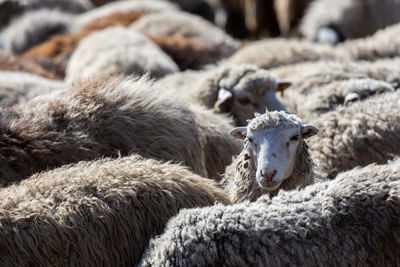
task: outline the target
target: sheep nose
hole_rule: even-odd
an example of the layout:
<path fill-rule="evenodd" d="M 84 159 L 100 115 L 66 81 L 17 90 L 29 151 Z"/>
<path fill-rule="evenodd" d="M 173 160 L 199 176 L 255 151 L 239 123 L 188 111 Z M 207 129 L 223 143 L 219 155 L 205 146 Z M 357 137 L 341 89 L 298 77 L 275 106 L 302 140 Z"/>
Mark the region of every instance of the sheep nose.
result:
<path fill-rule="evenodd" d="M 267 174 L 265 174 L 262 169 L 260 172 L 260 173 L 262 177 L 264 177 L 267 184 L 271 184 L 272 182 L 273 177 L 276 175 L 277 171 L 275 170 L 272 171 L 274 172 Z"/>

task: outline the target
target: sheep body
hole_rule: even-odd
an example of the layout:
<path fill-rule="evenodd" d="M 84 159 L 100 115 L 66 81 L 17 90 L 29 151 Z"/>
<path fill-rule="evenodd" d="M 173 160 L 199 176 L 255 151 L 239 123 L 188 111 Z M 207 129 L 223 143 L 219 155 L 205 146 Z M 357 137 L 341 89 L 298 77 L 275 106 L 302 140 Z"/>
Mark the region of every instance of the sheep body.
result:
<path fill-rule="evenodd" d="M 211 205 L 216 201 L 226 204 L 230 203 L 224 192 L 216 188 L 213 182 L 193 174 L 184 167 L 143 158 L 137 155 L 115 159 L 104 159 L 92 162 L 81 162 L 76 165 L 64 166 L 58 169 L 38 174 L 18 184 L 0 190 L 0 242 L 2 249 L 0 253 L 0 266 L 56 266 L 60 265 L 77 266 L 126 266 L 137 264 L 150 238 L 160 233 L 169 219 L 181 209 Z"/>
<path fill-rule="evenodd" d="M 242 64 L 247 63 L 256 65 L 260 68 L 268 69 L 286 65 L 294 64 L 307 61 L 315 61 L 325 59 L 336 59 L 341 58 L 331 46 L 311 43 L 307 41 L 298 40 L 276 39 L 268 39 L 254 42 L 245 46 L 239 50 L 229 58 L 229 61 L 234 64 Z"/>
<path fill-rule="evenodd" d="M 296 64 L 304 62 L 324 60 L 335 60 L 339 61 L 350 60 L 364 60 L 373 61 L 381 59 L 391 59 L 399 56 L 398 47 L 400 43 L 400 23 L 378 31 L 373 35 L 366 38 L 348 41 L 334 47 L 324 44 L 317 44 L 304 40 L 292 40 L 278 39 L 257 41 L 245 46 L 230 57 L 229 62 L 236 64 L 244 64 L 242 63 L 254 64 L 261 68 L 269 69 L 287 65 Z"/>
<path fill-rule="evenodd" d="M 20 54 L 34 46 L 46 41 L 51 35 L 68 32 L 70 28 L 71 20 L 73 20 L 73 15 L 64 13 L 60 11 L 43 9 L 43 10 L 32 11 L 25 14 L 13 22 L 1 32 L 1 40 L 5 49 L 6 50 L 16 54 Z"/>
<path fill-rule="evenodd" d="M 364 266 L 368 265 L 391 266 L 400 264 L 399 248 L 400 249 L 399 229 L 400 215 L 400 161 L 397 160 L 386 165 L 372 165 L 362 168 L 358 168 L 341 174 L 333 181 L 311 185 L 300 191 L 281 192 L 271 200 L 261 198 L 255 203 L 244 203 L 227 206 L 218 205 L 206 208 L 181 210 L 178 215 L 169 221 L 163 234 L 151 240 L 150 244 L 141 261 L 141 266 L 240 266 L 246 265 L 259 266 L 287 266 L 291 265 L 312 266 L 340 266 L 347 265 Z"/>
<path fill-rule="evenodd" d="M 131 28 L 138 31 L 154 36 L 173 35 L 181 35 L 192 40 L 197 42 L 218 52 L 219 58 L 227 57 L 237 50 L 239 46 L 238 42 L 214 25 L 207 21 L 197 16 L 182 12 L 165 12 L 163 13 L 151 14 L 140 19 L 132 24 Z"/>
<path fill-rule="evenodd" d="M 306 94 L 297 91 L 295 86 L 285 92 L 285 96 L 281 100 L 290 111 L 295 113 L 307 121 L 317 118 L 324 113 L 335 110 L 338 106 L 348 105 L 350 101 L 360 101 L 377 94 L 396 90 L 391 84 L 383 81 L 367 78 L 361 78 L 359 79 L 353 79 L 333 81 L 325 85 L 321 85 L 312 90 L 308 89 Z"/>
<path fill-rule="evenodd" d="M 66 70 L 66 81 L 72 81 L 78 79 L 86 78 L 92 75 L 101 73 L 107 75 L 114 74 L 114 73 L 127 75 L 136 74 L 142 74 L 149 72 L 152 77 L 159 78 L 169 73 L 177 72 L 179 69 L 173 60 L 151 41 L 139 33 L 131 30 L 120 27 L 112 27 L 92 34 L 81 41 L 73 53 L 68 63 Z"/>
<path fill-rule="evenodd" d="M 50 80 L 43 77 L 31 74 L 24 72 L 18 72 L 0 71 L 0 106 L 11 105 L 24 102 L 34 98 L 34 97 L 45 94 L 64 87 L 65 85 L 63 82 Z"/>
<path fill-rule="evenodd" d="M 395 91 L 372 97 L 364 101 L 354 103 L 347 107 L 339 107 L 335 110 L 324 114 L 311 122 L 321 129 L 319 134 L 308 143 L 312 157 L 316 164 L 327 177 L 333 179 L 339 172 L 351 169 L 357 166 L 365 166 L 371 163 L 384 163 L 391 159 L 396 155 L 400 155 L 400 140 L 399 136 L 400 130 L 400 112 L 399 107 L 400 95 L 400 91 Z"/>
<path fill-rule="evenodd" d="M 1 120 L 0 178 L 4 184 L 20 180 L 36 172 L 74 162 L 94 159 L 104 156 L 116 156 L 118 152 L 123 155 L 135 152 L 143 156 L 164 160 L 171 160 L 175 162 L 181 162 L 203 176 L 207 177 L 204 149 L 205 145 L 205 139 L 196 123 L 195 113 L 190 110 L 188 106 L 175 98 L 161 94 L 162 90 L 148 82 L 145 78 L 132 80 L 112 78 L 95 79 L 68 87 L 36 98 L 23 104 L 5 108 L 0 112 Z"/>
<path fill-rule="evenodd" d="M 365 37 L 374 33 L 378 30 L 393 24 L 400 22 L 400 1 L 396 0 L 384 0 L 380 1 L 368 0 L 344 0 L 340 1 L 328 0 L 320 0 L 312 2 L 304 17 L 300 29 L 302 34 L 309 40 L 316 40 L 319 30 L 324 27 L 333 27 L 345 40 Z"/>
<path fill-rule="evenodd" d="M 155 0 L 137 1 L 126 0 L 122 1 L 117 1 L 109 3 L 101 7 L 96 8 L 92 10 L 78 16 L 74 22 L 72 28 L 72 32 L 78 31 L 92 21 L 101 17 L 108 16 L 116 12 L 139 11 L 144 13 L 169 12 L 177 10 L 177 7 L 171 3 L 164 1 Z"/>
<path fill-rule="evenodd" d="M 51 72 L 46 69 L 40 64 L 33 59 L 27 59 L 16 56 L 10 53 L 4 52 L 0 52 L 0 63 L 1 61 L 0 71 L 16 71 L 27 72 L 45 77 L 51 79 L 59 79 L 60 77 L 55 73 Z"/>

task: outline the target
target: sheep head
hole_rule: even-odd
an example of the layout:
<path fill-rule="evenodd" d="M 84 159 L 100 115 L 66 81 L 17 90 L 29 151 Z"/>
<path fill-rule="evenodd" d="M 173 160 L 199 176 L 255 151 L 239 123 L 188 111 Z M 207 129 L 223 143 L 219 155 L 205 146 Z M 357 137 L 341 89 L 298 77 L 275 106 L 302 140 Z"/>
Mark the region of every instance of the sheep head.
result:
<path fill-rule="evenodd" d="M 244 140 L 245 148 L 249 151 L 249 155 L 252 162 L 255 173 L 256 179 L 260 187 L 267 191 L 271 192 L 279 188 L 283 181 L 287 179 L 292 175 L 297 158 L 300 157 L 299 153 L 303 153 L 304 139 L 308 138 L 318 133 L 318 128 L 310 124 L 303 124 L 299 117 L 295 115 L 290 115 L 284 111 L 279 111 L 267 112 L 263 115 L 257 114 L 255 118 L 249 121 L 247 127 L 237 127 L 230 131 L 231 135 Z"/>
<path fill-rule="evenodd" d="M 282 91 L 287 87 L 291 85 L 289 81 L 278 80 L 267 70 L 260 69 L 255 66 L 245 64 L 237 66 L 229 66 L 224 68 L 216 75 L 217 79 L 213 80 L 213 86 L 217 91 L 216 101 L 214 103 L 214 110 L 218 112 L 230 113 L 236 120 L 239 125 L 244 125 L 248 119 L 252 119 L 255 112 L 263 113 L 267 107 L 268 110 L 285 110 L 285 108 L 275 96 L 276 91 Z"/>

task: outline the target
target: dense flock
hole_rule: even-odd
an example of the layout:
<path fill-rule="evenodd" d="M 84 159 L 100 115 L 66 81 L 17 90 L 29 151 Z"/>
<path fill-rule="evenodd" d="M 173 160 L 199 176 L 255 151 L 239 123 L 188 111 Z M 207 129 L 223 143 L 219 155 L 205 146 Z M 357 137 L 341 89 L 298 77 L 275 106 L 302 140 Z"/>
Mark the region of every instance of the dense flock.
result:
<path fill-rule="evenodd" d="M 400 266 L 400 53 L 400 0 L 394 0 L 119 0 L 0 0 L 0 266 Z"/>

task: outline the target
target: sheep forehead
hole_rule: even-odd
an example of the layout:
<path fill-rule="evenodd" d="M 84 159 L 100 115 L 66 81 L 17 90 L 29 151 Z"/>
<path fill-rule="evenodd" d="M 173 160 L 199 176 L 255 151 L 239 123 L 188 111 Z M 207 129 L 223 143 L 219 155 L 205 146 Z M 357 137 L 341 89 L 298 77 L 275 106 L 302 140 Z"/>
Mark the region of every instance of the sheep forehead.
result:
<path fill-rule="evenodd" d="M 274 129 L 279 128 L 283 129 L 296 128 L 302 128 L 303 124 L 300 118 L 293 114 L 289 114 L 284 111 L 278 111 L 268 112 L 268 111 L 264 114 L 249 120 L 248 129 L 252 131 L 261 131 L 270 128 Z"/>
<path fill-rule="evenodd" d="M 243 65 L 239 66 L 231 66 L 228 68 L 223 68 L 220 72 L 218 76 L 221 77 L 217 80 L 218 86 L 232 91 L 246 91 L 255 95 L 261 95 L 267 90 L 271 90 L 275 91 L 277 84 L 277 78 L 273 74 L 266 70 L 259 69 L 255 66 L 251 65 Z"/>

